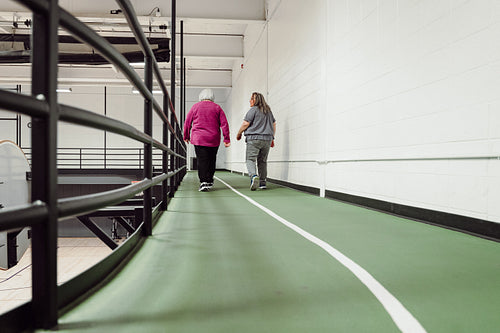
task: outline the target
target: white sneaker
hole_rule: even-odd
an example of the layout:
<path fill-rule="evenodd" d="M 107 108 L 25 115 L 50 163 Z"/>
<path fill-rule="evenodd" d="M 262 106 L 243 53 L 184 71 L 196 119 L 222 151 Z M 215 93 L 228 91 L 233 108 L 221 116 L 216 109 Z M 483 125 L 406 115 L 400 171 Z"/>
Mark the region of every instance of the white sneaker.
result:
<path fill-rule="evenodd" d="M 200 184 L 199 191 L 201 192 L 205 192 L 209 191 L 210 187 L 209 187 L 208 183 L 204 182 Z"/>
<path fill-rule="evenodd" d="M 258 188 L 259 184 L 259 176 L 255 175 L 251 178 L 251 185 L 250 187 L 251 191 L 255 191 Z"/>

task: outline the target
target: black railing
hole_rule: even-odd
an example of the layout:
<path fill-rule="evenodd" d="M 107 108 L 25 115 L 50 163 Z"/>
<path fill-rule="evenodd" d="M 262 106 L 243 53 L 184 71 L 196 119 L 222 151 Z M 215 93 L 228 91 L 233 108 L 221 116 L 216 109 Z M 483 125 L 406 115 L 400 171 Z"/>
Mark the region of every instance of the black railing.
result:
<path fill-rule="evenodd" d="M 158 208 L 167 209 L 167 198 L 171 197 L 185 174 L 186 147 L 181 138 L 181 130 L 172 103 L 149 44 L 138 22 L 133 8 L 128 0 L 117 0 L 144 54 L 145 62 L 145 76 L 144 83 L 125 58 L 104 39 L 65 10 L 59 7 L 57 0 L 17 0 L 33 12 L 32 28 L 32 96 L 26 96 L 0 89 L 0 107 L 7 110 L 32 116 L 32 202 L 16 209 L 1 209 L 0 214 L 0 231 L 32 227 L 32 300 L 27 303 L 0 316 L 0 329 L 3 333 L 54 327 L 58 321 L 58 310 L 79 296 L 101 280 L 132 250 L 142 237 L 151 235 L 153 220 L 159 216 Z M 66 122 L 119 134 L 143 143 L 144 147 L 143 160 L 144 180 L 119 189 L 85 196 L 57 199 L 57 124 L 60 120 Z M 123 73 L 144 98 L 144 133 L 125 123 L 93 112 L 57 103 L 58 29 L 60 25 L 80 41 L 89 45 Z M 144 198 L 143 221 L 134 234 L 108 257 L 106 269 L 86 271 L 85 277 L 78 277 L 58 287 L 57 282 L 57 225 L 60 218 L 80 215 L 119 203 L 141 192 Z M 164 123 L 163 142 L 152 139 L 152 113 L 153 109 Z M 160 183 L 163 187 L 162 203 L 153 213 L 151 187 Z M 162 151 L 162 174 L 153 177 L 153 147 Z M 153 98 L 152 89 L 153 75 L 164 93 L 163 108 Z M 164 111 L 170 109 L 170 120 Z M 170 164 L 165 162 L 170 156 Z"/>
<path fill-rule="evenodd" d="M 63 169 L 143 169 L 144 165 L 144 148 L 57 148 L 57 169 Z M 162 161 L 163 152 L 156 148 L 152 153 L 153 170 L 161 170 L 163 165 L 163 159 Z M 22 149 L 26 156 L 31 166 L 31 148 L 23 147 Z"/>

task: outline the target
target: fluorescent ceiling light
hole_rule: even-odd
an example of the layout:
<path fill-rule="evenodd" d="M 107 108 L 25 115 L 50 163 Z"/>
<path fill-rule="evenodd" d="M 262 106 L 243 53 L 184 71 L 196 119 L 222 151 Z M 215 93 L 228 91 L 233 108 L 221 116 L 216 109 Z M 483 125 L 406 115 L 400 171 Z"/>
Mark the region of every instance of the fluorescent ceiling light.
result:
<path fill-rule="evenodd" d="M 162 91 L 160 90 L 153 90 L 152 93 L 155 94 L 162 94 Z M 134 89 L 132 89 L 132 93 L 135 94 L 139 94 L 140 92 L 138 90 Z"/>
<path fill-rule="evenodd" d="M 57 87 L 56 92 L 60 93 L 61 92 L 72 92 L 72 88 L 58 88 Z"/>

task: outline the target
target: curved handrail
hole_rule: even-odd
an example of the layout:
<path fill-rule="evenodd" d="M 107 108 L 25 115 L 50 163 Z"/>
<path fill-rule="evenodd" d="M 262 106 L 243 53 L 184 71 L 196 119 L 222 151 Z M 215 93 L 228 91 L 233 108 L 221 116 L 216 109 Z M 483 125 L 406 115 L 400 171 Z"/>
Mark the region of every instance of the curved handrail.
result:
<path fill-rule="evenodd" d="M 167 124 L 177 140 L 182 144 L 183 142 L 178 137 L 168 119 L 162 109 L 156 101 L 153 96 L 139 76 L 128 62 L 125 57 L 94 31 L 76 18 L 64 9 L 59 7 L 60 22 L 61 26 L 74 35 L 78 39 L 85 43 L 93 46 L 105 58 L 116 66 L 138 90 L 145 98 L 153 103 L 153 107 L 162 120 Z M 21 2 L 27 5 L 30 9 L 47 11 L 48 7 L 40 0 L 29 0 Z M 146 55 L 150 55 L 155 59 L 152 51 L 148 43 L 140 43 L 144 51 L 146 45 L 148 45 Z M 156 60 L 152 62 L 154 63 L 158 76 L 159 70 Z M 132 6 L 124 6 L 124 13 L 128 17 L 126 10 Z M 165 94 L 166 90 L 163 83 L 163 89 Z M 126 1 L 119 1 L 120 5 Z M 133 29 L 134 33 L 137 33 L 137 29 Z M 173 107 L 172 111 L 175 116 Z"/>
<path fill-rule="evenodd" d="M 40 38 L 33 45 L 33 60 L 32 91 L 42 91 L 48 95 L 27 96 L 0 90 L 0 108 L 32 116 L 37 126 L 37 137 L 33 137 L 33 159 L 40 168 L 33 175 L 33 184 L 37 183 L 35 198 L 40 198 L 46 202 L 38 200 L 30 204 L 0 211 L 0 231 L 17 229 L 32 226 L 33 242 L 41 254 L 33 259 L 33 297 L 30 302 L 0 316 L 0 327 L 8 331 L 32 330 L 38 328 L 50 328 L 57 324 L 58 299 L 57 290 L 57 249 L 57 230 L 54 226 L 58 218 L 81 215 L 125 200 L 140 192 L 144 192 L 144 220 L 135 233 L 134 239 L 140 239 L 140 235 L 148 236 L 151 232 L 152 219 L 159 217 L 158 208 L 166 209 L 166 202 L 171 193 L 163 198 L 164 204 L 157 206 L 153 218 L 151 200 L 151 187 L 161 183 L 166 195 L 167 179 L 170 179 L 170 191 L 175 191 L 185 172 L 186 166 L 186 149 L 172 102 L 164 84 L 158 65 L 150 47 L 135 17 L 135 13 L 128 0 L 117 0 L 126 16 L 146 59 L 145 83 L 141 79 L 122 54 L 95 32 L 58 5 L 56 0 L 16 0 L 34 12 L 33 31 L 37 31 L 36 36 L 47 38 L 51 43 L 40 43 Z M 144 180 L 119 189 L 88 195 L 55 200 L 55 189 L 57 173 L 56 134 L 58 120 L 115 133 L 144 143 Z M 140 91 L 145 101 L 145 128 L 144 133 L 121 121 L 75 107 L 56 103 L 55 84 L 57 80 L 57 71 L 44 71 L 35 77 L 36 69 L 55 67 L 56 63 L 57 45 L 54 41 L 57 36 L 57 25 L 61 26 L 79 40 L 91 46 L 123 73 L 134 87 Z M 152 96 L 151 75 L 153 71 L 164 93 L 164 109 L 170 109 L 173 123 L 169 122 L 167 115 Z M 152 137 L 152 113 L 153 108 L 164 123 L 163 144 Z M 163 151 L 163 174 L 152 177 L 152 146 Z M 86 281 L 86 290 L 74 290 L 65 297 L 64 303 L 70 302 L 97 282 Z M 166 143 L 166 132 L 171 133 L 170 148 Z M 128 250 L 135 247 L 130 242 L 126 242 Z M 166 154 L 171 157 L 168 169 Z M 16 318 L 30 318 L 22 322 Z"/>
<path fill-rule="evenodd" d="M 171 172 L 167 174 L 162 174 L 151 179 L 145 179 L 139 182 L 117 189 L 101 192 L 97 194 L 93 194 L 61 199 L 58 200 L 58 215 L 60 218 L 85 214 L 96 210 L 102 208 L 122 202 L 151 187 L 173 176 L 176 172 Z M 178 173 L 181 170 L 177 170 Z"/>
<path fill-rule="evenodd" d="M 0 90 L 0 99 L 2 102 L 2 107 L 7 110 L 21 112 L 30 116 L 44 118 L 48 116 L 49 112 L 49 107 L 45 100 L 39 100 L 32 96 L 23 95 L 13 92 L 4 90 Z M 18 107 L 22 104 L 22 108 Z"/>
<path fill-rule="evenodd" d="M 35 201 L 35 202 L 28 204 L 21 205 L 16 207 L 2 209 L 1 213 L 2 221 L 0 224 L 0 231 L 4 231 L 13 230 L 30 226 L 31 227 L 35 225 L 39 224 L 43 222 L 48 212 L 48 209 L 46 204 L 40 201 Z"/>
<path fill-rule="evenodd" d="M 140 27 L 140 25 L 135 14 L 133 7 L 128 0 L 117 0 L 127 20 L 138 43 L 146 56 L 155 59 L 154 55 L 150 47 L 146 37 L 143 31 Z M 153 70 L 156 77 L 160 87 L 164 95 L 168 96 L 169 104 L 170 109 L 174 117 L 176 123 L 179 123 L 172 101 L 163 80 L 161 78 L 161 73 L 158 65 L 155 60 L 153 63 Z M 184 150 L 186 149 L 183 141 L 176 136 L 176 138 L 181 145 Z M 145 98 L 148 91 L 141 91 L 141 92 Z M 156 110 L 156 102 L 153 98 L 153 106 Z M 173 55 L 174 62 L 175 64 L 175 55 Z"/>
<path fill-rule="evenodd" d="M 103 115 L 81 109 L 71 106 L 61 104 L 59 108 L 59 115 L 61 120 L 84 126 L 100 129 L 112 132 L 116 134 L 120 134 L 144 143 L 152 143 L 154 147 L 158 148 L 180 158 L 184 158 L 184 156 L 178 154 L 163 144 L 155 140 L 148 135 L 138 130 L 134 127 L 121 121 L 110 118 Z"/>

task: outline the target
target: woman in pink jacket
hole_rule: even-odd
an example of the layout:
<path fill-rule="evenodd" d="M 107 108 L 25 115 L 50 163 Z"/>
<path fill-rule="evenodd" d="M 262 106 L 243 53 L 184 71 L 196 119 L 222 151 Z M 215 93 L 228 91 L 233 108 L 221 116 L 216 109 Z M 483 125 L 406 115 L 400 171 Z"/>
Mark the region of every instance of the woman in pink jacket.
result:
<path fill-rule="evenodd" d="M 200 92 L 199 98 L 200 102 L 194 104 L 188 113 L 185 121 L 183 138 L 185 142 L 191 143 L 195 146 L 195 150 L 198 161 L 198 174 L 200 182 L 199 191 L 208 191 L 213 185 L 213 181 L 216 165 L 216 157 L 220 142 L 220 128 L 222 128 L 225 148 L 230 146 L 230 138 L 228 122 L 224 112 L 220 106 L 214 102 L 214 95 L 212 89 L 205 89 Z"/>

